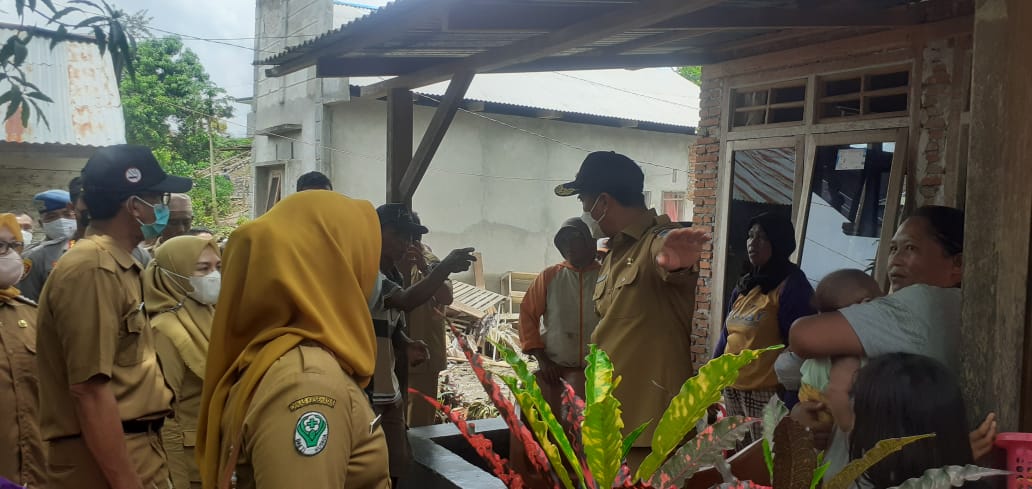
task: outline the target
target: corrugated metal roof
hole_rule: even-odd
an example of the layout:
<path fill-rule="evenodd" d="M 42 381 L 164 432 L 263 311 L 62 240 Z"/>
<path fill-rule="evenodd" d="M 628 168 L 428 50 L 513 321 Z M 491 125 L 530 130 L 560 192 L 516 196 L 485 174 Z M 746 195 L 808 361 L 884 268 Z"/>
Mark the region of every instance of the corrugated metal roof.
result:
<path fill-rule="evenodd" d="M 795 148 L 773 148 L 766 149 L 735 151 L 734 156 L 735 161 L 733 183 L 733 199 L 754 203 L 792 205 L 796 162 Z"/>
<path fill-rule="evenodd" d="M 337 56 L 342 66 L 332 76 L 367 75 L 396 75 L 423 69 L 431 61 L 455 60 L 523 41 L 620 10 L 635 8 L 635 0 L 396 0 L 377 10 L 346 23 L 340 27 L 255 63 L 261 65 L 276 65 L 272 76 L 279 76 L 319 62 L 329 63 Z M 657 23 L 617 33 L 541 58 L 549 67 L 569 61 L 566 57 L 577 54 L 591 54 L 572 61 L 571 69 L 659 66 L 713 62 L 767 52 L 788 42 L 794 45 L 819 42 L 855 35 L 856 27 L 877 30 L 931 20 L 925 0 L 866 0 L 851 8 L 821 7 L 835 18 L 811 17 L 798 21 L 794 18 L 815 8 L 812 0 L 722 0 L 706 8 Z M 779 19 L 764 23 L 766 15 L 775 15 Z M 777 38 L 792 33 L 789 40 Z M 516 71 L 543 71 L 522 69 Z"/>
<path fill-rule="evenodd" d="M 555 111 L 663 124 L 684 127 L 696 127 L 699 119 L 700 88 L 667 67 L 637 70 L 603 70 L 502 74 L 477 74 L 466 93 L 465 99 L 485 102 L 506 104 Z M 448 81 L 418 88 L 415 92 L 437 98 L 444 96 Z M 365 86 L 381 81 L 380 77 L 356 77 L 349 80 L 352 85 Z"/>
<path fill-rule="evenodd" d="M 28 81 L 38 86 L 41 91 L 52 99 L 53 103 L 39 102 L 40 106 L 49 123 L 49 127 L 31 113 L 28 127 L 22 127 L 20 116 L 16 115 L 4 123 L 4 131 L 0 136 L 0 141 L 89 146 L 104 146 L 125 143 L 125 126 L 118 88 L 110 57 L 101 55 L 97 46 L 79 38 L 60 43 L 51 50 L 45 31 L 36 29 L 34 33 L 37 37 L 28 44 L 29 55 L 22 67 Z M 5 39 L 19 31 L 9 26 L 0 26 L 0 38 Z M 0 114 L 7 110 L 5 103 L 0 109 Z"/>

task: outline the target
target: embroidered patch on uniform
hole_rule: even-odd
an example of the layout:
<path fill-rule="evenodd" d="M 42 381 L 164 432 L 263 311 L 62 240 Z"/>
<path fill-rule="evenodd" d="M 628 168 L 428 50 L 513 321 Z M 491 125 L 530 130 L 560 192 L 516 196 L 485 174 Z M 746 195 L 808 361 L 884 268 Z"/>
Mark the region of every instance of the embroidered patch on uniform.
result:
<path fill-rule="evenodd" d="M 326 419 L 322 413 L 315 411 L 311 411 L 305 413 L 299 418 L 295 428 L 294 439 L 295 447 L 298 452 L 305 456 L 313 456 L 321 453 L 327 444 L 328 436 L 328 427 Z"/>
<path fill-rule="evenodd" d="M 31 270 L 33 264 L 32 260 L 28 258 L 24 258 L 23 261 L 23 277 L 27 276 Z"/>
<path fill-rule="evenodd" d="M 142 173 L 137 167 L 131 167 L 126 170 L 125 175 L 126 180 L 131 183 L 139 183 L 142 178 Z"/>
<path fill-rule="evenodd" d="M 335 407 L 336 400 L 327 396 L 306 396 L 290 403 L 288 407 L 292 412 L 307 406 L 318 404 L 324 405 L 330 407 Z"/>

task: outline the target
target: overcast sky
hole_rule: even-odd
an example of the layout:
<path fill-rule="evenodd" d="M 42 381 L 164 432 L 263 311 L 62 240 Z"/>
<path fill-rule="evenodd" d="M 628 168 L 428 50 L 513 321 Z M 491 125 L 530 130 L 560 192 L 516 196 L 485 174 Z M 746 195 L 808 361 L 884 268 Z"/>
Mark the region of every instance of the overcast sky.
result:
<path fill-rule="evenodd" d="M 167 36 L 166 31 L 181 35 L 186 46 L 196 52 L 213 80 L 233 97 L 251 97 L 253 90 L 253 69 L 251 64 L 254 58 L 255 0 L 108 0 L 111 4 L 131 13 L 145 8 L 153 19 L 151 25 L 155 36 Z M 238 104 L 235 108 L 236 115 L 228 127 L 231 133 L 239 136 L 245 133 L 244 125 L 249 107 Z M 14 23 L 18 22 L 17 16 L 12 11 L 0 13 L 0 21 Z M 386 4 L 388 0 L 360 0 L 363 5 L 380 6 Z M 26 24 L 47 28 L 46 21 L 27 18 Z M 194 40 L 189 38 L 220 39 L 219 43 Z M 64 4 L 65 0 L 55 0 L 56 4 Z M 9 10 L 8 5 L 5 1 L 4 9 Z"/>

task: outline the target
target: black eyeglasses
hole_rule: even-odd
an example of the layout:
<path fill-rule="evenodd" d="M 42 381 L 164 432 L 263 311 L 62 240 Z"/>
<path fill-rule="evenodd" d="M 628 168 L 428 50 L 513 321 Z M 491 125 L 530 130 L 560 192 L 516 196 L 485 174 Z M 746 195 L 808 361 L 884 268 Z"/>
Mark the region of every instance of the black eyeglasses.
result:
<path fill-rule="evenodd" d="M 12 251 L 16 251 L 20 253 L 24 246 L 24 243 L 20 241 L 0 241 L 0 255 L 5 255 Z"/>

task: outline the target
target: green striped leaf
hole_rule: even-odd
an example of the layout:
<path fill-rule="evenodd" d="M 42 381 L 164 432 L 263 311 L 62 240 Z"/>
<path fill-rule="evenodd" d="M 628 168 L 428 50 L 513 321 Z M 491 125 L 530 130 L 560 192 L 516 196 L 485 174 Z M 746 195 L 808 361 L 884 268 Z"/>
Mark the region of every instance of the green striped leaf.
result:
<path fill-rule="evenodd" d="M 500 343 L 492 343 L 502 357 L 513 369 L 516 374 L 516 379 L 501 377 L 515 395 L 525 416 L 529 418 L 532 411 L 547 428 L 547 434 L 550 434 L 564 460 L 569 463 L 571 467 L 580 467 L 580 459 L 574 451 L 565 431 L 545 399 L 542 392 L 536 382 L 536 378 L 525 362 L 514 350 Z M 575 470 L 578 480 L 581 487 L 585 486 L 585 479 L 582 470 Z M 526 393 L 525 397 L 521 398 L 517 393 Z M 537 435 L 538 441 L 542 440 L 541 435 Z M 552 462 L 554 471 L 557 466 Z"/>
<path fill-rule="evenodd" d="M 620 377 L 614 378 L 614 368 L 609 356 L 595 345 L 591 345 L 587 359 L 585 394 L 587 398 L 582 429 L 584 450 L 588 464 L 595 481 L 600 488 L 612 487 L 623 460 L 623 443 L 622 432 L 624 425 L 621 415 L 620 402 L 613 395 L 613 391 L 620 382 Z"/>
<path fill-rule="evenodd" d="M 867 451 L 862 458 L 852 461 L 838 474 L 824 485 L 825 489 L 848 489 L 859 477 L 876 464 L 888 456 L 901 450 L 906 446 L 917 441 L 934 437 L 934 433 L 925 435 L 888 439 L 878 442 L 872 449 Z"/>
<path fill-rule="evenodd" d="M 735 448 L 737 442 L 743 439 L 749 431 L 750 425 L 760 420 L 756 419 L 747 419 L 740 417 L 727 417 L 708 427 L 702 432 L 684 445 L 671 457 L 649 481 L 649 485 L 657 489 L 670 489 L 683 487 L 684 483 L 702 469 L 715 465 L 724 458 L 724 451 Z"/>
<path fill-rule="evenodd" d="M 550 437 L 548 428 L 534 409 L 524 410 L 523 414 L 536 438 L 547 456 L 552 468 L 565 488 L 569 489 L 573 489 L 573 484 L 567 471 L 558 447 L 552 441 Z M 517 393 L 513 392 L 520 406 L 528 405 L 532 405 L 531 394 L 525 391 Z M 507 385 L 512 378 L 508 378 L 508 380 L 503 379 Z"/>
<path fill-rule="evenodd" d="M 680 391 L 671 401 L 659 422 L 652 439 L 652 451 L 641 464 L 636 474 L 637 480 L 646 480 L 650 478 L 706 412 L 709 406 L 719 401 L 722 391 L 737 380 L 739 370 L 758 358 L 764 353 L 781 349 L 783 345 L 779 345 L 760 350 L 746 350 L 738 354 L 726 354 L 711 360 L 699 370 L 698 374 L 685 382 Z"/>

